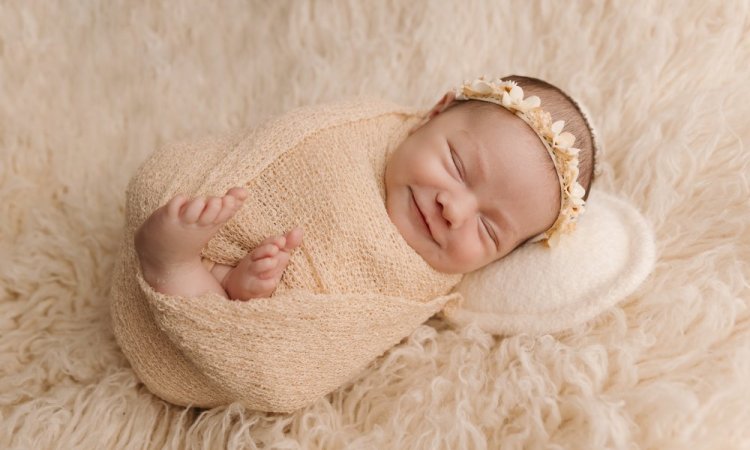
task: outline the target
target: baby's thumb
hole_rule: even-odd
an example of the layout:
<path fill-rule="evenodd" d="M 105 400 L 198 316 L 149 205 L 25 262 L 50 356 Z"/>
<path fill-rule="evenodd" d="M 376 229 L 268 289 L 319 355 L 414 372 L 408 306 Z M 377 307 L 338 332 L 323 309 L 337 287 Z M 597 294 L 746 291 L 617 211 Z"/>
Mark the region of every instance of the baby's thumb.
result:
<path fill-rule="evenodd" d="M 286 239 L 285 250 L 291 250 L 295 248 L 301 244 L 303 235 L 303 231 L 301 227 L 296 227 L 290 231 L 286 235 Z"/>

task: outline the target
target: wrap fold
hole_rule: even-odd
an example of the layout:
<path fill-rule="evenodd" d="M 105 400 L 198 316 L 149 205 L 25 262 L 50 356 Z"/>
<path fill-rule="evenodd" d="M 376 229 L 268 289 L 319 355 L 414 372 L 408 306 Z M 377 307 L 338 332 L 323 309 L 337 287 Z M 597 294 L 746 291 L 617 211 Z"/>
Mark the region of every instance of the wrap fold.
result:
<path fill-rule="evenodd" d="M 258 299 L 245 303 L 229 301 L 215 294 L 184 298 L 167 296 L 152 290 L 139 273 L 138 282 L 145 293 L 157 324 L 188 360 L 198 367 L 213 385 L 222 387 L 222 391 L 230 398 L 240 400 L 250 408 L 267 411 L 289 412 L 303 407 L 343 385 L 368 365 L 374 357 L 380 356 L 445 306 L 446 302 L 459 300 L 459 294 L 440 296 L 426 303 L 411 302 L 402 298 L 371 294 L 328 295 L 294 291 L 270 298 Z M 356 347 L 358 357 L 352 358 L 351 347 Z M 334 316 L 323 313 L 332 310 L 340 312 Z M 208 324 L 204 318 L 208 316 L 213 318 Z"/>

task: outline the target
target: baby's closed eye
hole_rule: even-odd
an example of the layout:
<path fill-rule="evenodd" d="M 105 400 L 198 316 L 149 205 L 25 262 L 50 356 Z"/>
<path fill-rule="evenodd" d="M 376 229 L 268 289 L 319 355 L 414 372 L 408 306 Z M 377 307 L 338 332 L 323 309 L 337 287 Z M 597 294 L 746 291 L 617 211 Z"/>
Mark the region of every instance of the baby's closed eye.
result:
<path fill-rule="evenodd" d="M 463 168 L 460 159 L 456 153 L 451 148 L 450 151 L 451 158 L 453 163 L 453 167 L 454 167 L 458 174 L 459 179 L 463 181 L 464 179 Z"/>

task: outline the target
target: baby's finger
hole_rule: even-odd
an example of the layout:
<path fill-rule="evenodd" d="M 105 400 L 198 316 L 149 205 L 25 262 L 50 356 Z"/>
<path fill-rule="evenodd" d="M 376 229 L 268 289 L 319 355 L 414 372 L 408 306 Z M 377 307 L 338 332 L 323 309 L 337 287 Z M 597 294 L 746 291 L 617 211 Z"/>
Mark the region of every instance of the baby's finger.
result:
<path fill-rule="evenodd" d="M 256 273 L 256 277 L 261 280 L 269 280 L 273 279 L 278 276 L 278 274 L 276 270 L 270 270 L 257 274 Z"/>
<path fill-rule="evenodd" d="M 217 216 L 220 210 L 222 203 L 221 199 L 217 197 L 209 197 L 206 204 L 205 208 L 198 218 L 199 225 L 209 225 L 213 223 Z"/>
<path fill-rule="evenodd" d="M 296 227 L 286 234 L 286 243 L 284 248 L 287 252 L 292 250 L 301 244 L 303 235 L 303 231 L 301 227 Z"/>
<path fill-rule="evenodd" d="M 221 224 L 225 222 L 231 218 L 235 213 L 240 200 L 238 200 L 232 196 L 225 196 L 221 198 L 221 205 L 219 213 L 215 219 L 214 218 L 214 223 Z"/>
<path fill-rule="evenodd" d="M 281 252 L 277 257 L 273 258 L 276 264 L 274 268 L 257 274 L 258 279 L 270 279 L 275 277 L 280 279 L 281 275 L 286 268 L 289 262 L 289 253 Z"/>
<path fill-rule="evenodd" d="M 238 186 L 231 188 L 227 191 L 225 195 L 229 195 L 232 196 L 241 201 L 243 201 L 247 198 L 249 194 L 248 190 L 242 187 Z"/>
<path fill-rule="evenodd" d="M 178 214 L 182 206 L 187 202 L 188 198 L 185 194 L 177 194 L 168 202 L 166 207 L 170 217 L 177 217 Z"/>
<path fill-rule="evenodd" d="M 279 249 L 276 245 L 271 243 L 272 244 L 267 244 L 259 246 L 252 252 L 251 257 L 252 260 L 258 260 L 267 257 L 272 257 L 276 255 L 279 251 Z"/>
<path fill-rule="evenodd" d="M 197 222 L 199 216 L 205 207 L 206 203 L 204 197 L 197 197 L 184 204 L 181 209 L 182 219 L 190 223 L 194 223 Z"/>
<path fill-rule="evenodd" d="M 279 262 L 278 257 L 266 257 L 253 262 L 251 266 L 251 273 L 259 274 L 270 270 L 276 268 Z"/>
<path fill-rule="evenodd" d="M 258 245 L 259 247 L 266 244 L 271 244 L 275 245 L 280 248 L 282 248 L 284 244 L 284 241 L 282 241 L 283 236 L 281 235 L 271 235 L 265 239 Z"/>

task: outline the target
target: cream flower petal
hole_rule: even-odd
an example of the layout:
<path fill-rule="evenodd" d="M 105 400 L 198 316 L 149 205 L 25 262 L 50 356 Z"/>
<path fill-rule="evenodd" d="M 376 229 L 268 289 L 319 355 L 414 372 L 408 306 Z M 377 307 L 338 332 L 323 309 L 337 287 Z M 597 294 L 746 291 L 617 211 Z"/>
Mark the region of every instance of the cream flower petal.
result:
<path fill-rule="evenodd" d="M 576 165 L 570 168 L 571 178 L 571 182 L 577 180 L 579 173 L 579 169 L 577 165 L 577 161 L 575 161 L 576 163 Z"/>
<path fill-rule="evenodd" d="M 515 106 L 515 109 L 521 113 L 524 113 L 528 111 L 528 109 L 522 101 L 521 103 L 517 103 Z"/>
<path fill-rule="evenodd" d="M 539 97 L 537 96 L 532 96 L 527 98 L 524 102 L 528 107 L 528 109 L 532 109 L 537 108 L 541 105 L 541 101 Z"/>
<path fill-rule="evenodd" d="M 511 80 L 507 80 L 509 81 L 504 81 L 499 87 L 507 92 L 508 92 L 515 86 L 517 86 L 517 83 Z"/>
<path fill-rule="evenodd" d="M 575 141 L 575 136 L 571 133 L 565 132 L 558 135 L 555 140 L 556 145 L 562 148 L 566 149 L 573 145 Z"/>
<path fill-rule="evenodd" d="M 557 135 L 561 133 L 564 126 L 565 121 L 561 120 L 558 120 L 552 124 L 551 129 L 554 134 Z"/>
<path fill-rule="evenodd" d="M 510 97 L 513 99 L 514 103 L 518 103 L 523 100 L 523 91 L 521 87 L 516 85 L 514 86 L 513 86 L 510 92 Z"/>
<path fill-rule="evenodd" d="M 493 92 L 493 88 L 490 84 L 483 80 L 475 80 L 471 85 L 471 89 L 476 92 L 482 94 L 489 94 Z"/>
<path fill-rule="evenodd" d="M 503 92 L 501 101 L 503 106 L 507 108 L 511 108 L 512 106 L 512 101 L 510 96 L 507 92 Z"/>
<path fill-rule="evenodd" d="M 571 211 L 580 212 L 582 209 L 585 202 L 580 198 L 571 198 L 570 201 L 570 209 Z M 574 216 L 578 214 L 576 214 L 571 214 L 571 216 Z"/>
<path fill-rule="evenodd" d="M 558 245 L 560 237 L 560 233 L 554 233 L 547 239 L 547 243 L 549 247 L 555 247 Z"/>
<path fill-rule="evenodd" d="M 582 198 L 585 194 L 585 190 L 577 181 L 573 186 L 573 188 L 571 194 L 575 197 L 580 197 Z"/>

